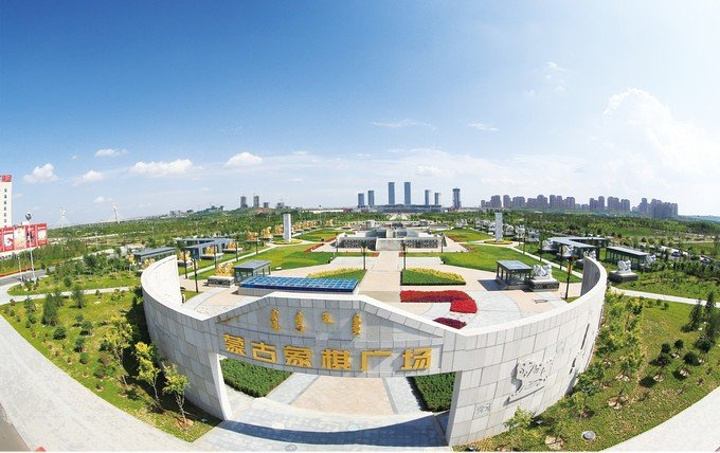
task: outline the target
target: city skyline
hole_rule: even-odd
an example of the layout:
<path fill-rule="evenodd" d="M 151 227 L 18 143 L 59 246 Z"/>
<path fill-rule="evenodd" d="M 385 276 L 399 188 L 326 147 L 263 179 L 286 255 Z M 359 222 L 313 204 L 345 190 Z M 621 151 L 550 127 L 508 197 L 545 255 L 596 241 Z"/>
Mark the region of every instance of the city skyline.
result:
<path fill-rule="evenodd" d="M 352 206 L 353 194 L 383 187 L 391 179 L 423 189 L 441 188 L 445 205 L 451 205 L 451 188 L 462 188 L 462 206 L 476 206 L 491 193 L 571 193 L 580 201 L 604 192 L 635 200 L 645 197 L 676 201 L 682 215 L 720 215 L 720 182 L 714 176 L 720 168 L 720 133 L 714 127 L 720 119 L 712 95 L 720 61 L 707 57 L 720 43 L 720 32 L 712 21 L 720 12 L 718 3 L 637 2 L 572 5 L 565 2 L 527 3 L 521 9 L 500 3 L 363 3 L 219 2 L 209 5 L 190 2 L 25 2 L 0 2 L 0 99 L 0 148 L 5 158 L 0 173 L 14 175 L 13 203 L 14 214 L 30 212 L 37 221 L 55 225 L 64 207 L 68 224 L 110 220 L 115 205 L 125 219 L 217 205 L 238 208 L 240 195 L 262 194 L 270 206 Z M 423 203 L 424 192 L 414 192 L 413 199 Z M 378 190 L 375 202 L 386 199 Z"/>

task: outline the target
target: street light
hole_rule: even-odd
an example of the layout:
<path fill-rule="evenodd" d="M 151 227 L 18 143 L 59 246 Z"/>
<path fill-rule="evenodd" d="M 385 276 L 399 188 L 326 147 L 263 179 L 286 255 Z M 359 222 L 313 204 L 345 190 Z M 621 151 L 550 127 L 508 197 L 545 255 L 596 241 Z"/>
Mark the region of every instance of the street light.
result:
<path fill-rule="evenodd" d="M 403 258 L 403 270 L 406 270 L 406 254 L 407 256 L 406 249 L 406 243 L 405 239 L 402 240 Z"/>
<path fill-rule="evenodd" d="M 575 252 L 571 250 L 569 256 L 567 257 L 568 259 L 568 268 L 567 272 L 566 289 L 565 300 L 567 300 L 569 295 L 569 287 L 573 264 L 577 259 L 577 258 L 574 253 Z"/>
<path fill-rule="evenodd" d="M 32 239 L 32 232 L 28 231 L 26 239 L 28 243 L 29 241 L 30 243 L 30 256 L 32 273 L 32 277 L 33 285 L 37 280 L 34 267 L 33 255 L 32 250 L 33 252 L 32 242 L 30 242 Z M 28 222 L 32 219 L 32 215 L 29 211 L 25 216 Z"/>
<path fill-rule="evenodd" d="M 444 233 L 441 233 L 440 235 L 440 239 L 441 253 L 443 253 L 444 249 L 444 243 L 445 237 Z"/>
<path fill-rule="evenodd" d="M 367 245 L 363 242 L 362 244 L 361 242 L 361 247 L 363 259 L 363 270 L 366 270 L 366 251 Z"/>

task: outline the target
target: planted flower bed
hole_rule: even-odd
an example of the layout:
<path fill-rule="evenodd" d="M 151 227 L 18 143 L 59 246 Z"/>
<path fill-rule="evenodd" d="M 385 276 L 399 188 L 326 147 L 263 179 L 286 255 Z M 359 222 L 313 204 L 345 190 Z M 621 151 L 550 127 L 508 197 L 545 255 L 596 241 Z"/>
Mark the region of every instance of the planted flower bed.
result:
<path fill-rule="evenodd" d="M 460 313 L 477 313 L 477 304 L 466 292 L 454 290 L 438 291 L 400 291 L 400 298 L 401 302 L 450 302 L 451 306 L 450 311 Z"/>
<path fill-rule="evenodd" d="M 465 285 L 465 281 L 462 276 L 457 274 L 438 271 L 433 269 L 417 268 L 409 268 L 401 272 L 401 284 L 406 285 Z"/>
<path fill-rule="evenodd" d="M 456 329 L 460 329 L 468 325 L 464 322 L 460 320 L 449 318 L 444 317 L 440 317 L 433 320 L 436 322 Z"/>

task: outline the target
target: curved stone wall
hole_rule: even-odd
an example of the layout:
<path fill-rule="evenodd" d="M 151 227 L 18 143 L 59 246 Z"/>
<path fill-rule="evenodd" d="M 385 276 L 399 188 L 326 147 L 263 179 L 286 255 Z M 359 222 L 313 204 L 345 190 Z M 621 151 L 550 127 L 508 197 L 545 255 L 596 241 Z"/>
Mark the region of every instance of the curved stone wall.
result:
<path fill-rule="evenodd" d="M 456 330 L 376 301 L 370 297 L 287 293 L 275 293 L 215 316 L 205 316 L 182 307 L 176 260 L 172 256 L 149 267 L 143 274 L 144 307 L 151 336 L 162 356 L 178 365 L 180 372 L 187 375 L 191 385 L 186 397 L 206 411 L 225 419 L 230 411 L 219 370 L 218 354 L 269 367 L 304 373 L 352 377 L 408 376 L 456 371 L 454 394 L 446 434 L 449 444 L 456 445 L 494 435 L 504 430 L 503 422 L 512 416 L 518 407 L 539 413 L 562 397 L 573 386 L 576 375 L 587 367 L 598 330 L 606 287 L 606 271 L 596 262 L 587 258 L 583 276 L 582 296 L 566 306 L 510 323 L 469 330 Z M 345 361 L 338 366 L 330 364 L 328 351 L 345 354 Z M 305 351 L 305 361 L 298 360 L 297 350 Z"/>

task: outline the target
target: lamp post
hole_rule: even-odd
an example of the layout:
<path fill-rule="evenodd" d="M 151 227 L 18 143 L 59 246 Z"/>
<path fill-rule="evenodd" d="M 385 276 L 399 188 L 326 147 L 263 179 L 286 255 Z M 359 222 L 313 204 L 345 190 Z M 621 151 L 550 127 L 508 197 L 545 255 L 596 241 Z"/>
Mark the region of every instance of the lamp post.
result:
<path fill-rule="evenodd" d="M 569 290 L 570 278 L 574 261 L 578 258 L 573 254 L 568 255 L 568 268 L 567 272 L 566 289 L 565 300 L 567 300 L 569 295 Z"/>
<path fill-rule="evenodd" d="M 362 242 L 361 247 L 363 259 L 363 270 L 366 270 L 366 250 L 367 246 L 364 242 L 363 244 Z"/>
<path fill-rule="evenodd" d="M 197 268 L 197 261 L 194 257 L 193 259 L 194 279 L 195 281 L 196 293 L 199 293 L 198 283 Z"/>
<path fill-rule="evenodd" d="M 444 233 L 441 233 L 440 235 L 440 239 L 441 253 L 445 252 L 444 251 L 444 243 L 445 237 Z"/>
<path fill-rule="evenodd" d="M 32 243 L 30 243 L 30 257 L 32 273 L 32 277 L 33 285 L 37 280 L 34 267 L 33 254 L 33 250 Z M 29 211 L 25 216 L 28 222 L 32 219 L 32 215 Z M 26 238 L 27 242 L 29 242 L 33 239 L 32 237 L 32 233 L 29 232 Z"/>
<path fill-rule="evenodd" d="M 406 243 L 405 239 L 402 240 L 403 258 L 403 270 L 406 270 Z"/>

